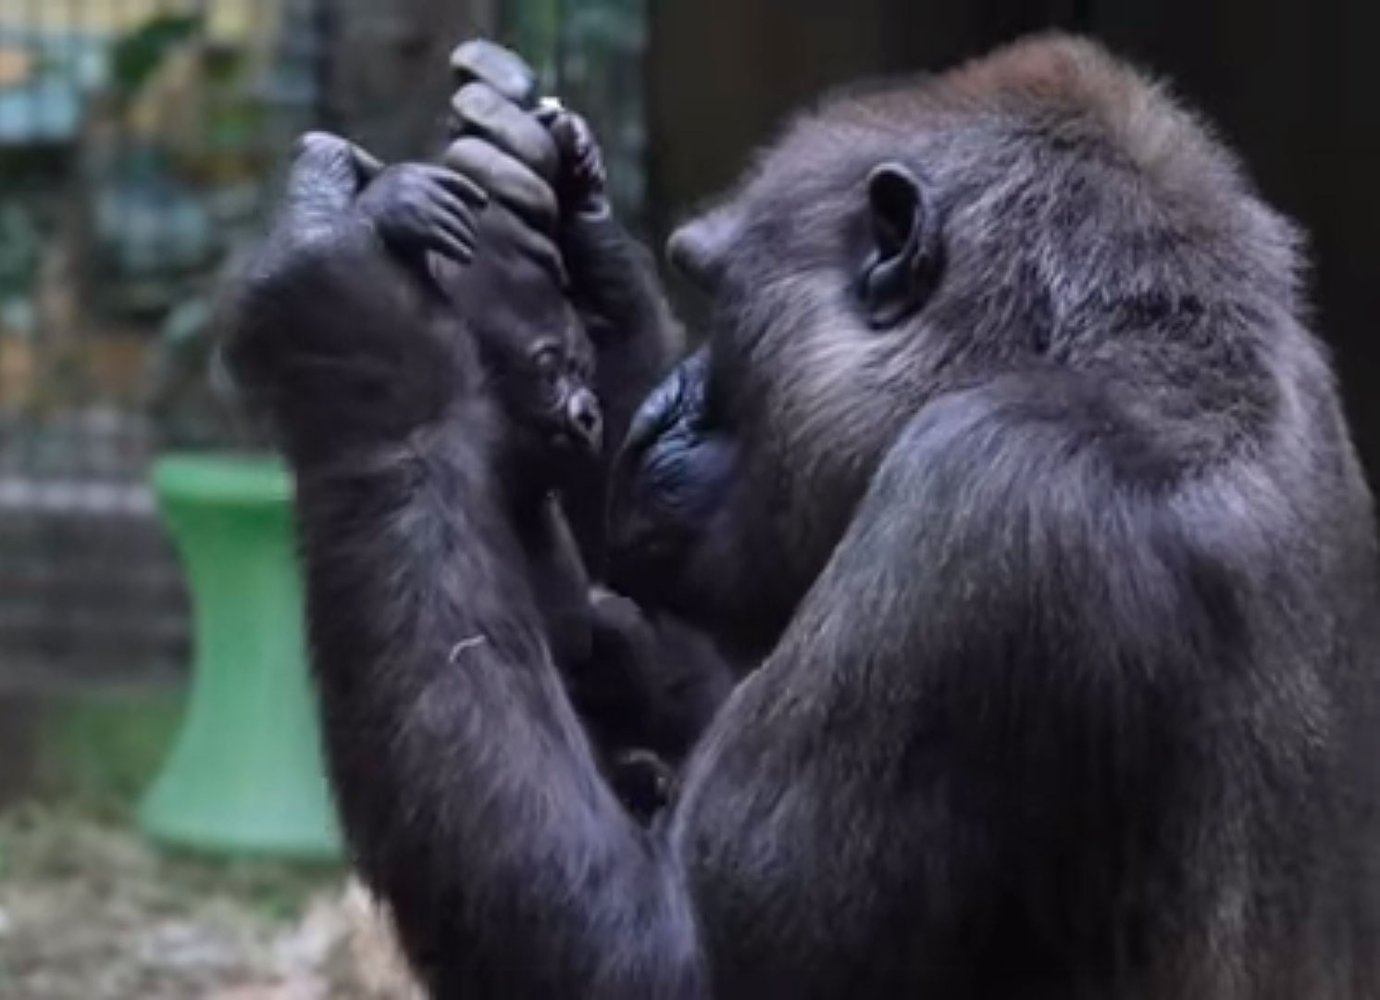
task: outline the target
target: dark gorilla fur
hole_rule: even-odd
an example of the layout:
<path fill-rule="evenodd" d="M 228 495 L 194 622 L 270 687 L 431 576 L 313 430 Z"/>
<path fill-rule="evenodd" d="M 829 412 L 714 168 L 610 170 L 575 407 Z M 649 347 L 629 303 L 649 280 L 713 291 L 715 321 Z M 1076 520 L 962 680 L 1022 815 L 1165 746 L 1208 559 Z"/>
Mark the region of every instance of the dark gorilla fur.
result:
<path fill-rule="evenodd" d="M 566 414 L 570 398 L 586 390 L 592 344 L 562 291 L 563 266 L 551 247 L 532 240 L 520 222 L 499 204 L 465 206 L 452 198 L 446 227 L 434 223 L 436 200 L 463 189 L 463 179 L 451 176 L 440 194 L 434 179 L 450 172 L 417 163 L 385 168 L 341 138 L 317 132 L 301 142 L 283 215 L 238 298 L 230 360 L 246 383 L 258 389 L 288 435 L 285 442 L 300 471 L 314 466 L 316 445 L 352 448 L 356 434 L 368 434 L 385 413 L 402 417 L 409 406 L 444 406 L 451 391 L 495 476 L 496 490 L 543 634 L 620 797 L 640 818 L 649 818 L 665 801 L 661 790 L 731 683 L 728 669 L 704 639 L 671 620 L 652 621 L 609 594 L 594 600 L 579 548 L 603 543 L 572 529 L 562 504 L 587 505 L 599 459 L 584 450 L 599 447 L 597 436 L 578 442 Z M 319 396 L 310 427 L 295 418 L 299 401 Z M 399 349 L 425 356 L 432 370 L 408 370 Z M 316 379 L 336 380 L 342 398 L 330 401 Z M 534 363 L 543 350 L 557 363 L 550 373 Z M 633 371 L 632 384 L 611 394 L 646 391 Z M 470 646 L 462 639 L 451 653 L 457 658 Z"/>
<path fill-rule="evenodd" d="M 359 345 L 367 316 L 325 299 L 295 328 L 250 309 L 264 373 L 306 343 L 352 358 L 272 391 L 297 466 L 314 647 L 332 766 L 346 827 L 364 878 L 392 904 L 410 959 L 438 997 L 933 997 L 1155 1000 L 1314 1000 L 1377 997 L 1377 587 L 1373 515 L 1322 348 L 1305 329 L 1296 233 L 1253 193 L 1229 153 L 1154 87 L 1088 43 L 1055 38 L 1023 43 L 923 84 L 840 98 L 796 122 L 729 202 L 672 239 L 672 257 L 703 280 L 718 308 L 709 344 L 656 392 L 635 422 L 615 478 L 615 577 L 637 597 L 690 615 L 740 650 L 762 656 L 700 737 L 669 815 L 648 829 L 631 820 L 607 788 L 552 663 L 508 511 L 490 472 L 493 419 L 467 387 L 470 370 L 416 338 Z M 304 309 L 321 285 L 273 284 L 261 271 L 247 296 Z M 306 217 L 292 212 L 264 258 L 281 263 Z M 351 392 L 362 368 L 390 371 L 372 394 Z"/>

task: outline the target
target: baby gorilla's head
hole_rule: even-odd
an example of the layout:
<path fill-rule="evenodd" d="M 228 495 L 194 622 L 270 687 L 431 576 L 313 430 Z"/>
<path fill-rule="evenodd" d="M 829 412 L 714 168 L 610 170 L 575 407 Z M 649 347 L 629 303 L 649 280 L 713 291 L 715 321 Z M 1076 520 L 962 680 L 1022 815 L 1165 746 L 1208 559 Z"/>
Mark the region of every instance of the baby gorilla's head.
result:
<path fill-rule="evenodd" d="M 562 451 L 574 450 L 596 455 L 602 447 L 602 417 L 598 400 L 591 387 L 595 357 L 583 326 L 555 278 L 533 262 L 514 262 L 491 287 L 496 305 L 478 309 L 470 321 L 486 370 L 508 416 L 541 437 L 539 444 Z"/>
<path fill-rule="evenodd" d="M 496 203 L 480 215 L 476 259 L 467 267 L 453 271 L 442 284 L 452 291 L 461 314 L 476 340 L 489 380 L 505 413 L 539 453 L 572 458 L 597 454 L 602 446 L 602 414 L 592 388 L 595 354 L 584 327 L 566 295 L 560 261 L 553 255 L 535 252 L 533 239 L 523 223 Z"/>

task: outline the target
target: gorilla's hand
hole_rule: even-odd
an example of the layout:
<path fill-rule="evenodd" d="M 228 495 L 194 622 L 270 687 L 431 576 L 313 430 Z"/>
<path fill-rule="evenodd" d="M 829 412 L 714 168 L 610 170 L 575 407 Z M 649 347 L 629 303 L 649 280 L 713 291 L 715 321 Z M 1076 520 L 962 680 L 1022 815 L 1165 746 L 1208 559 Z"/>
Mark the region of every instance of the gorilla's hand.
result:
<path fill-rule="evenodd" d="M 517 55 L 492 43 L 480 40 L 465 42 L 452 54 L 451 65 L 461 84 L 452 102 L 452 128 L 455 139 L 446 154 L 446 164 L 470 177 L 542 232 L 554 236 L 570 275 L 572 297 L 596 341 L 615 341 L 667 320 L 649 259 L 614 219 L 607 196 L 603 158 L 593 132 L 582 117 L 558 105 L 538 107 L 536 75 Z"/>
<path fill-rule="evenodd" d="M 536 105 L 536 77 L 530 68 L 516 54 L 482 39 L 462 43 L 451 56 L 451 66 L 460 84 L 451 101 L 451 143 L 444 156 L 446 164 L 469 177 L 543 233 L 555 235 L 560 213 L 554 187 L 561 157 L 555 141 L 541 121 L 531 113 Z"/>
<path fill-rule="evenodd" d="M 260 402 L 281 433 L 284 445 L 297 461 L 332 455 L 363 441 L 394 440 L 442 413 L 455 394 L 455 372 L 467 364 L 444 329 L 435 328 L 418 286 L 378 242 L 370 215 L 359 208 L 360 192 L 386 176 L 377 160 L 345 140 L 319 131 L 299 139 L 282 201 L 271 230 L 238 277 L 227 285 L 222 303 L 225 358 L 238 383 Z"/>
<path fill-rule="evenodd" d="M 297 241 L 310 240 L 337 229 L 348 212 L 360 190 L 382 170 L 381 164 L 371 155 L 343 138 L 327 132 L 316 131 L 304 134 L 296 142 L 283 197 L 274 228 L 275 245 L 286 239 Z"/>
<path fill-rule="evenodd" d="M 610 214 L 611 209 L 607 194 L 607 175 L 601 150 L 587 122 L 583 117 L 555 104 L 541 106 L 536 113 L 547 126 L 557 144 L 560 154 L 560 166 L 556 184 L 561 211 L 568 224 L 573 221 L 600 219 Z"/>
<path fill-rule="evenodd" d="M 322 294 L 321 277 L 341 255 L 356 256 L 367 242 L 367 232 L 355 223 L 354 203 L 360 189 L 382 169 L 376 160 L 344 139 L 326 132 L 310 132 L 300 137 L 295 145 L 282 199 L 277 206 L 269 233 L 230 284 L 221 305 L 228 318 L 221 326 L 226 331 L 225 356 L 239 385 L 257 394 L 282 393 L 286 388 L 288 369 L 299 355 L 309 352 L 320 354 L 335 341 L 322 335 L 327 300 L 334 307 L 337 296 Z"/>
<path fill-rule="evenodd" d="M 476 210 L 488 200 L 486 194 L 468 179 L 446 168 L 419 163 L 404 163 L 387 168 L 367 186 L 356 202 L 357 207 L 392 251 L 408 260 L 421 260 L 429 250 L 462 265 L 472 260 L 476 242 Z"/>
<path fill-rule="evenodd" d="M 547 124 L 560 152 L 560 167 L 556 181 L 560 212 L 559 241 L 571 276 L 575 298 L 595 339 L 614 340 L 663 321 L 662 298 L 649 257 L 614 218 L 607 192 L 607 177 L 602 152 L 585 118 L 560 106 L 539 108 L 538 114 Z"/>

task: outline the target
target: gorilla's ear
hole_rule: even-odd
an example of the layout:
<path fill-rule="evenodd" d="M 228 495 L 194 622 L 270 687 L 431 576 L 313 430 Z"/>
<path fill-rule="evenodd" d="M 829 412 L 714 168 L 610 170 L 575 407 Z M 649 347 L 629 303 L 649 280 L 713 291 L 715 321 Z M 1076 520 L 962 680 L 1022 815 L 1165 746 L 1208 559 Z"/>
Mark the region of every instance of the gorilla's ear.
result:
<path fill-rule="evenodd" d="M 869 322 L 874 328 L 884 329 L 895 325 L 922 307 L 932 291 L 940 269 L 941 258 L 939 220 L 931 210 L 922 182 L 905 166 L 890 161 L 873 168 L 867 182 L 873 246 L 863 265 L 859 281 L 859 296 Z"/>

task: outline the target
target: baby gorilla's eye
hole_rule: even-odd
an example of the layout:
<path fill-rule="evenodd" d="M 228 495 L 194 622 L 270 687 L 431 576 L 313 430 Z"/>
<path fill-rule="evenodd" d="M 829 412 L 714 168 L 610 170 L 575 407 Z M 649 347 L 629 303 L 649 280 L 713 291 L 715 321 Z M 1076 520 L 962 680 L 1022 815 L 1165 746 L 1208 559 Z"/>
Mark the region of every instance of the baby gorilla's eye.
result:
<path fill-rule="evenodd" d="M 562 358 L 560 353 L 553 345 L 541 345 L 534 352 L 532 356 L 532 363 L 538 375 L 548 380 L 554 380 L 560 376 L 562 368 Z"/>

